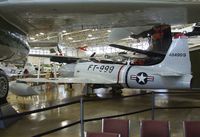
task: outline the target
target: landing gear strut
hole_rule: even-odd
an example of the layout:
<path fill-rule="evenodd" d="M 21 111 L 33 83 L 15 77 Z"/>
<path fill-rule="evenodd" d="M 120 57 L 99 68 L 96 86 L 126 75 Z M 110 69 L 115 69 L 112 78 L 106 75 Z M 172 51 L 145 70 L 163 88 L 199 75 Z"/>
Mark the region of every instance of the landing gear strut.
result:
<path fill-rule="evenodd" d="M 7 98 L 9 87 L 8 79 L 6 75 L 3 71 L 0 70 L 0 117 L 4 117 L 4 116 L 17 114 L 17 113 L 13 107 L 8 103 L 6 98 Z M 17 118 L 4 119 L 0 120 L 0 129 L 8 127 L 10 125 L 19 119 L 19 117 Z"/>
<path fill-rule="evenodd" d="M 0 71 L 0 105 L 3 104 L 7 103 L 7 99 L 6 99 L 8 94 L 9 86 L 8 79 L 6 75 L 3 71 Z"/>
<path fill-rule="evenodd" d="M 121 96 L 122 92 L 122 90 L 118 88 L 112 88 L 110 91 L 111 94 L 112 92 L 112 95 Z"/>

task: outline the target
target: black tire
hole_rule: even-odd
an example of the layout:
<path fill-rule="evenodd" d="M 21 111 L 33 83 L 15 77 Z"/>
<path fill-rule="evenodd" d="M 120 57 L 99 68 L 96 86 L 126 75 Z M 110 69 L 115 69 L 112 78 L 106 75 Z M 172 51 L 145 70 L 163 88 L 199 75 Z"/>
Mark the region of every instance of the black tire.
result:
<path fill-rule="evenodd" d="M 3 71 L 0 70 L 0 105 L 7 103 L 7 97 L 9 88 L 9 84 L 8 79 L 6 75 Z"/>

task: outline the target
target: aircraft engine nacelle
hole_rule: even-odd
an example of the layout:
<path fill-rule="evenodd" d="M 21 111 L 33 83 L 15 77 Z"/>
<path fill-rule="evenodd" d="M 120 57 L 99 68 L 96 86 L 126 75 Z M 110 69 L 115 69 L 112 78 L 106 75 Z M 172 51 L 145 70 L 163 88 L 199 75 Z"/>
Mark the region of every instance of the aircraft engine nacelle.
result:
<path fill-rule="evenodd" d="M 76 64 L 68 64 L 61 66 L 58 71 L 58 73 L 59 73 L 61 77 L 73 77 L 74 76 L 74 72 Z"/>

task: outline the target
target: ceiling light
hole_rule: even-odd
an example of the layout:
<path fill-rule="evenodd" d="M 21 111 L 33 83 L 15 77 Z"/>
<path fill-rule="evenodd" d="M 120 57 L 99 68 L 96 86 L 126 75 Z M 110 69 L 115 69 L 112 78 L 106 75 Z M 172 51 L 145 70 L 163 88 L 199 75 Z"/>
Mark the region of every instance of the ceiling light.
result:
<path fill-rule="evenodd" d="M 108 30 L 106 31 L 110 33 L 111 31 L 112 30 Z"/>
<path fill-rule="evenodd" d="M 40 35 L 44 35 L 43 31 L 42 33 L 41 31 Z"/>
<path fill-rule="evenodd" d="M 92 31 L 97 31 L 99 29 L 92 29 Z"/>
<path fill-rule="evenodd" d="M 30 37 L 30 40 L 35 40 L 35 38 L 34 37 Z"/>
<path fill-rule="evenodd" d="M 39 36 L 39 34 L 36 34 L 36 36 Z"/>
<path fill-rule="evenodd" d="M 93 40 L 97 38 L 95 37 L 92 37 L 88 39 Z"/>
<path fill-rule="evenodd" d="M 66 33 L 66 30 L 63 30 L 62 33 Z"/>
<path fill-rule="evenodd" d="M 92 34 L 88 34 L 88 37 L 92 37 Z"/>
<path fill-rule="evenodd" d="M 73 40 L 73 38 L 72 37 L 68 37 L 68 40 Z"/>

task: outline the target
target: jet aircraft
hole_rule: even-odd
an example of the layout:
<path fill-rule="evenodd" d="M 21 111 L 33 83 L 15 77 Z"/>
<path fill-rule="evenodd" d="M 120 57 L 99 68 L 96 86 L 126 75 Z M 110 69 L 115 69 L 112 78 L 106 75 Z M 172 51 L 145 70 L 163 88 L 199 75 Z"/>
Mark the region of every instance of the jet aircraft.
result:
<path fill-rule="evenodd" d="M 187 41 L 187 37 L 183 35 L 179 35 L 174 37 L 170 47 L 165 56 L 162 62 L 158 64 L 145 66 L 146 65 L 133 65 L 128 63 L 126 64 L 115 64 L 99 63 L 90 61 L 86 62 L 81 62 L 74 65 L 74 69 L 70 69 L 73 71 L 73 77 L 53 79 L 34 79 L 30 78 L 17 80 L 20 82 L 36 82 L 69 83 L 83 83 L 87 85 L 92 85 L 93 88 L 108 87 L 112 87 L 113 89 L 118 88 L 129 88 L 152 89 L 189 89 L 191 84 L 192 75 L 191 74 L 191 65 L 188 46 Z"/>

